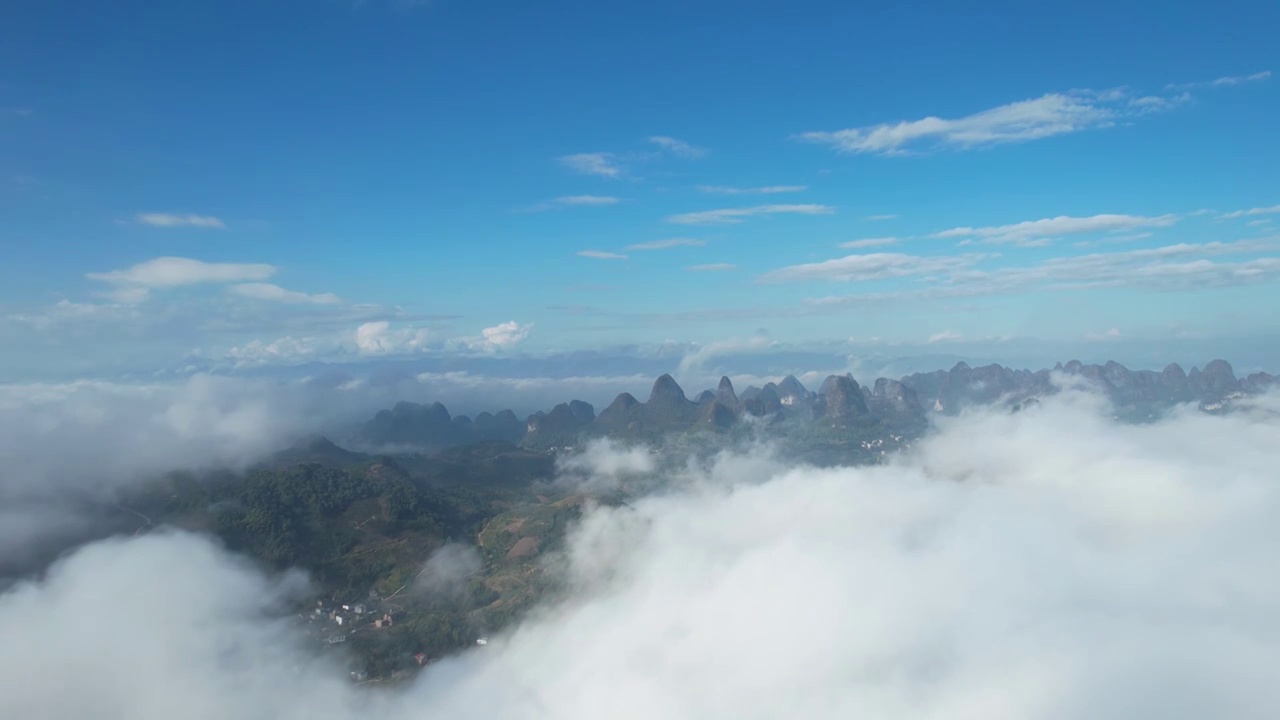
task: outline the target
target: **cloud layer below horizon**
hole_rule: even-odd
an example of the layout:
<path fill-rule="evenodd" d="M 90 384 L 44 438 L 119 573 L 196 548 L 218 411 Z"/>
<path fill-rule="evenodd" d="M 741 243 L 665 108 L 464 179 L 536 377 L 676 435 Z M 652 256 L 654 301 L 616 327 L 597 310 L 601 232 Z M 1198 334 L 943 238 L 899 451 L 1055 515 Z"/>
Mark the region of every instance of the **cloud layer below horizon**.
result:
<path fill-rule="evenodd" d="M 1149 426 L 1117 426 L 1104 402 L 1087 392 L 1065 392 L 1023 413 L 982 412 L 948 420 L 910 454 L 879 467 L 822 469 L 784 466 L 764 448 L 729 454 L 675 473 L 667 491 L 622 508 L 589 511 L 569 539 L 562 569 L 573 593 L 484 648 L 436 665 L 403 692 L 367 693 L 349 686 L 334 666 L 302 659 L 272 612 L 298 586 L 296 578 L 270 579 L 192 535 L 161 534 L 91 545 L 57 566 L 46 579 L 0 596 L 0 667 L 35 680 L 11 685 L 4 702 L 15 717 L 171 718 L 193 716 L 345 719 L 387 714 L 410 718 L 781 717 L 986 718 L 1267 717 L 1280 700 L 1279 580 L 1270 570 L 1279 533 L 1280 493 L 1273 473 L 1280 447 L 1280 398 L 1263 396 L 1246 411 L 1226 418 L 1181 411 Z M 610 472 L 626 449 L 596 448 L 575 470 Z"/>

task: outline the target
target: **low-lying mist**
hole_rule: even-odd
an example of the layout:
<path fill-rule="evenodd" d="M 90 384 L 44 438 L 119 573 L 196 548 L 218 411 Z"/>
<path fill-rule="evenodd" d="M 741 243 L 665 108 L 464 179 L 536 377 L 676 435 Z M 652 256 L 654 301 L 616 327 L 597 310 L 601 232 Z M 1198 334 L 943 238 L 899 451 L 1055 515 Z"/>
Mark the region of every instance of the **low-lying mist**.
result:
<path fill-rule="evenodd" d="M 672 470 L 659 491 L 617 507 L 592 507 L 572 529 L 561 557 L 568 593 L 482 647 L 434 664 L 407 687 L 378 690 L 352 685 L 337 663 L 316 660 L 293 641 L 279 614 L 302 581 L 295 576 L 269 577 L 200 536 L 166 531 L 90 544 L 0 597 L 0 717 L 165 720 L 176 718 L 689 718 L 868 717 L 891 718 L 1271 718 L 1280 703 L 1280 581 L 1273 569 L 1280 528 L 1280 399 L 1266 395 L 1223 417 L 1187 409 L 1142 426 L 1115 423 L 1103 398 L 1074 388 L 1018 413 L 985 409 L 945 419 L 909 452 L 879 466 L 823 469 L 787 464 L 760 446 Z M 95 424 L 91 406 L 60 449 L 67 470 L 92 472 L 96 447 L 154 438 L 156 454 L 253 444 L 277 438 L 263 405 L 198 419 L 168 408 L 160 418 L 140 410 L 133 428 Z M 567 478 L 613 488 L 618 476 L 657 468 L 634 449 L 601 443 L 563 467 Z M 442 577 L 469 573 L 475 561 L 460 547 L 435 562 Z M 27 437 L 19 433 L 6 441 L 11 452 Z"/>

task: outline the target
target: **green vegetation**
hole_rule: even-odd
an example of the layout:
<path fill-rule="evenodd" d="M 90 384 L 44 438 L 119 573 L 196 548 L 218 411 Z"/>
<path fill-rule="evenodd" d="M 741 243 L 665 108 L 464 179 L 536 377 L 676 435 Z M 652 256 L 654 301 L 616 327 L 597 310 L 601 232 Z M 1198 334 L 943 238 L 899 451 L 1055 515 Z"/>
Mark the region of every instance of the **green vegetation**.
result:
<path fill-rule="evenodd" d="M 277 570 L 295 567 L 309 571 L 326 604 L 367 603 L 371 610 L 356 623 L 353 617 L 340 629 L 325 615 L 316 623 L 311 608 L 297 608 L 319 640 L 332 634 L 348 634 L 342 646 L 373 679 L 414 667 L 419 652 L 429 661 L 475 643 L 477 638 L 514 620 L 555 585 L 542 559 L 560 546 L 568 524 L 576 515 L 579 500 L 550 493 L 545 482 L 551 478 L 555 464 L 549 456 L 501 443 L 485 443 L 451 449 L 438 455 L 369 459 L 359 465 L 289 464 L 271 463 L 242 473 L 174 474 L 141 495 L 125 499 L 127 507 L 163 523 L 214 534 L 230 548 Z M 484 559 L 480 571 L 447 592 L 425 593 L 413 583 L 429 557 L 448 542 L 475 546 Z M 374 628 L 384 612 L 395 618 L 387 627 Z M 520 528 L 515 538 L 501 528 Z"/>
<path fill-rule="evenodd" d="M 123 499 L 122 508 L 152 519 L 155 526 L 166 524 L 214 534 L 230 548 L 276 570 L 300 568 L 309 572 L 319 592 L 318 605 L 297 608 L 299 621 L 321 648 L 350 655 L 354 668 L 374 679 L 386 679 L 462 648 L 516 620 L 559 587 L 553 559 L 586 502 L 621 503 L 651 479 L 589 496 L 552 485 L 556 464 L 552 455 L 502 442 L 484 442 L 445 449 L 438 453 L 376 457 L 345 451 L 322 438 L 312 438 L 243 473 L 174 474 L 140 495 Z M 727 427 L 686 423 L 694 406 L 680 397 L 650 407 L 634 406 L 609 435 L 652 445 L 661 460 L 701 457 L 767 437 L 799 460 L 820 464 L 875 462 L 911 437 L 884 419 L 862 418 L 835 426 L 830 420 L 799 417 L 743 422 Z M 479 571 L 452 579 L 447 589 L 424 587 L 419 578 L 429 557 L 448 543 L 470 546 L 479 558 Z M 604 431 L 603 427 L 589 425 L 573 444 Z M 342 635 L 341 641 L 327 646 L 322 641 Z M 344 609 L 362 605 L 365 612 Z"/>

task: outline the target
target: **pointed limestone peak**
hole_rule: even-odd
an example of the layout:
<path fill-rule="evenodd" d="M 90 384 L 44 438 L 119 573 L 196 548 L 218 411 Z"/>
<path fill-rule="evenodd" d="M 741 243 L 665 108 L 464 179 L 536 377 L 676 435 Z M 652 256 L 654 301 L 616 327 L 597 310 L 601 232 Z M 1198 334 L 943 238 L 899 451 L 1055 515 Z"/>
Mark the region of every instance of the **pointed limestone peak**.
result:
<path fill-rule="evenodd" d="M 1242 385 L 1247 392 L 1256 393 L 1262 393 L 1276 384 L 1276 377 L 1266 372 L 1257 372 L 1248 375 L 1243 382 Z"/>
<path fill-rule="evenodd" d="M 781 397 L 801 398 L 807 395 L 807 390 L 801 382 L 793 375 L 787 375 L 778 385 L 778 392 Z"/>
<path fill-rule="evenodd" d="M 826 378 L 821 386 L 820 394 L 825 395 L 830 395 L 833 391 L 839 392 L 846 388 L 837 387 L 844 383 L 849 383 L 851 388 L 855 391 L 860 393 L 860 387 L 850 372 L 844 375 L 831 375 Z"/>
<path fill-rule="evenodd" d="M 663 374 L 654 383 L 648 403 L 662 403 L 687 402 L 687 399 L 682 389 L 670 374 Z"/>
<path fill-rule="evenodd" d="M 338 446 L 327 437 L 321 434 L 310 434 L 299 439 L 291 446 L 296 449 L 312 452 L 328 452 L 339 450 Z"/>
<path fill-rule="evenodd" d="M 421 404 L 407 401 L 400 401 L 395 404 L 391 410 L 391 413 L 400 416 L 405 416 L 410 415 L 422 408 Z"/>
<path fill-rule="evenodd" d="M 582 423 L 588 423 L 595 419 L 595 414 L 594 407 L 589 403 L 579 400 L 573 400 L 568 403 L 569 409 L 577 420 Z"/>
<path fill-rule="evenodd" d="M 451 418 L 450 414 L 446 407 L 441 402 L 433 402 L 428 409 L 430 416 L 434 419 L 440 422 L 449 422 Z"/>
<path fill-rule="evenodd" d="M 773 383 L 768 383 L 761 391 L 757 399 L 760 403 L 763 410 L 764 414 L 770 414 L 782 411 L 783 406 L 781 399 Z"/>
<path fill-rule="evenodd" d="M 1174 362 L 1169 364 L 1162 370 L 1161 375 L 1162 379 L 1176 381 L 1185 381 L 1188 375 L 1178 363 Z"/>
<path fill-rule="evenodd" d="M 868 414 L 868 409 L 861 389 L 851 375 L 837 376 L 832 375 L 823 384 L 825 397 L 826 417 L 836 423 L 843 423 Z"/>
<path fill-rule="evenodd" d="M 735 392 L 732 382 L 728 376 L 722 376 L 719 382 L 716 392 L 716 396 L 718 400 L 730 407 L 735 407 L 738 403 L 738 398 Z"/>
<path fill-rule="evenodd" d="M 700 422 L 715 430 L 723 430 L 732 426 L 737 420 L 734 410 L 727 406 L 721 400 L 714 400 L 701 412 Z"/>
<path fill-rule="evenodd" d="M 624 411 L 641 404 L 634 396 L 626 392 L 622 392 L 615 399 L 601 414 L 619 411 Z"/>
<path fill-rule="evenodd" d="M 1202 372 L 1206 375 L 1217 378 L 1236 380 L 1232 366 L 1226 360 L 1220 359 L 1215 359 L 1206 364 Z"/>

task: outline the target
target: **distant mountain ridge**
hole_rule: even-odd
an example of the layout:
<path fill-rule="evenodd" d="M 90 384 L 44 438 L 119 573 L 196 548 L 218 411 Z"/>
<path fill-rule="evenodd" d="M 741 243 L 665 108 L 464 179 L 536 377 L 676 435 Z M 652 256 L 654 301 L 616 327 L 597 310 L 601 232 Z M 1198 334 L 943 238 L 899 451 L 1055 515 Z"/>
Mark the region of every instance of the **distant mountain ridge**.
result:
<path fill-rule="evenodd" d="M 1102 389 L 1125 418 L 1141 419 L 1180 403 L 1198 402 L 1204 410 L 1214 411 L 1235 398 L 1262 392 L 1276 384 L 1276 376 L 1259 372 L 1240 379 L 1226 360 L 1215 360 L 1187 372 L 1174 362 L 1160 371 L 1131 370 L 1113 360 L 1100 365 L 1074 361 L 1035 371 L 992 364 L 974 368 L 960 361 L 949 370 L 910 374 L 899 379 L 879 378 L 863 386 L 850 374 L 827 376 L 817 391 L 808 390 L 793 374 L 758 388 L 750 385 L 738 393 L 729 377 L 722 377 L 714 390 L 704 390 L 691 399 L 669 373 L 657 378 L 645 402 L 623 391 L 598 415 L 591 404 L 576 399 L 530 416 L 522 423 L 510 409 L 495 413 L 482 412 L 472 419 L 465 415 L 452 416 L 443 404 L 398 403 L 365 423 L 356 439 L 361 446 L 402 447 L 432 452 L 451 447 L 489 441 L 502 441 L 542 450 L 574 445 L 585 437 L 608 436 L 648 440 L 671 433 L 700 430 L 722 433 L 742 424 L 786 422 L 836 430 L 877 424 L 906 431 L 922 428 L 931 413 L 955 414 L 968 407 L 1003 403 L 1011 408 L 1024 406 L 1029 399 L 1055 392 L 1053 373 L 1079 377 Z"/>

